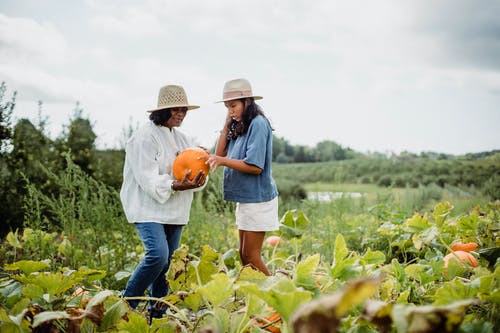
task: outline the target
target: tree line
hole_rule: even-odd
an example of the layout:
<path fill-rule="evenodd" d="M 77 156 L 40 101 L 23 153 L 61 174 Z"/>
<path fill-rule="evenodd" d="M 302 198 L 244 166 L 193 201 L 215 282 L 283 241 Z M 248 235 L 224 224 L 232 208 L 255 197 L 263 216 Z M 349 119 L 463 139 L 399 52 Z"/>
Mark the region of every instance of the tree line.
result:
<path fill-rule="evenodd" d="M 122 181 L 122 170 L 125 156 L 123 148 L 98 150 L 95 143 L 97 137 L 93 129 L 93 123 L 89 118 L 84 116 L 82 107 L 77 102 L 60 135 L 53 139 L 47 133 L 48 118 L 43 115 L 43 103 L 39 102 L 37 119 L 33 120 L 22 118 L 13 123 L 13 115 L 16 103 L 16 93 L 6 97 L 7 86 L 3 82 L 0 86 L 0 185 L 2 190 L 0 194 L 0 235 L 22 227 L 26 214 L 30 210 L 25 201 L 29 183 L 50 196 L 58 197 L 61 190 L 50 178 L 49 173 L 59 174 L 65 172 L 69 159 L 88 175 L 115 190 L 119 189 Z M 494 199 L 500 199 L 500 151 L 496 151 L 467 155 L 458 157 L 439 153 L 425 152 L 418 155 L 406 152 L 390 155 L 378 153 L 364 154 L 343 146 L 333 141 L 321 141 L 313 147 L 290 144 L 286 139 L 273 136 L 273 160 L 276 164 L 276 176 L 282 198 L 290 199 L 294 197 L 303 198 L 305 191 L 300 184 L 311 182 L 344 182 L 373 183 L 382 186 L 413 187 L 435 183 L 440 186 L 448 184 L 481 188 Z M 133 133 L 133 128 L 123 129 L 124 140 Z"/>

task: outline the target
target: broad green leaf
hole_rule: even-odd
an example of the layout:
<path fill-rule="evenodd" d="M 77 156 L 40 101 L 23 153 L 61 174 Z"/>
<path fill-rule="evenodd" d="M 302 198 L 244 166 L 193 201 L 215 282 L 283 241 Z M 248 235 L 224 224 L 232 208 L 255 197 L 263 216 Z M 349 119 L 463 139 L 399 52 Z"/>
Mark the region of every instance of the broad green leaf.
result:
<path fill-rule="evenodd" d="M 386 257 L 384 253 L 380 251 L 371 251 L 371 249 L 368 249 L 364 255 L 360 258 L 360 263 L 366 265 L 380 265 L 384 263 L 386 259 Z"/>
<path fill-rule="evenodd" d="M 114 295 L 113 291 L 109 290 L 104 290 L 94 295 L 87 305 L 87 309 L 89 309 L 94 306 L 104 302 L 107 298 Z"/>
<path fill-rule="evenodd" d="M 50 267 L 50 265 L 45 262 L 39 261 L 25 260 L 21 260 L 11 264 L 6 264 L 4 267 L 5 270 L 11 270 L 9 271 L 17 270 L 21 270 L 25 275 L 29 275 L 33 272 L 37 272 Z"/>
<path fill-rule="evenodd" d="M 302 211 L 292 210 L 288 210 L 283 216 L 280 222 L 280 232 L 282 237 L 290 239 L 291 238 L 300 237 L 303 233 L 310 223 L 308 219 Z"/>
<path fill-rule="evenodd" d="M 106 271 L 103 270 L 93 269 L 86 267 L 80 267 L 76 273 L 77 275 L 83 277 L 88 281 L 94 281 L 103 279 L 106 275 Z"/>
<path fill-rule="evenodd" d="M 218 268 L 217 261 L 221 258 L 220 254 L 213 249 L 207 245 L 202 246 L 202 253 L 199 261 L 196 266 L 199 276 L 201 280 L 201 285 L 203 285 L 210 281 L 212 275 L 218 272 Z"/>
<path fill-rule="evenodd" d="M 335 240 L 333 258 L 334 258 L 332 267 L 334 267 L 342 262 L 344 259 L 348 254 L 348 248 L 347 248 L 345 240 L 342 234 L 338 234 Z"/>
<path fill-rule="evenodd" d="M 24 296 L 31 298 L 31 299 L 42 298 L 43 294 L 45 293 L 43 288 L 37 285 L 31 284 L 29 284 L 24 287 L 23 288 L 22 292 Z"/>
<path fill-rule="evenodd" d="M 48 321 L 67 319 L 71 318 L 69 314 L 63 311 L 45 311 L 35 315 L 33 319 L 33 328 L 35 328 L 39 326 L 39 325 Z"/>
<path fill-rule="evenodd" d="M 13 315 L 17 315 L 21 313 L 26 309 L 28 308 L 31 302 L 32 301 L 28 298 L 22 298 L 10 309 L 10 313 Z"/>
<path fill-rule="evenodd" d="M 225 273 L 220 273 L 212 275 L 212 280 L 197 290 L 215 307 L 219 306 L 228 298 L 234 294 L 232 281 L 228 277 Z"/>
<path fill-rule="evenodd" d="M 71 251 L 73 250 L 73 246 L 70 240 L 66 237 L 64 237 L 64 238 L 61 242 L 58 247 L 58 253 L 64 256 L 71 255 Z"/>
<path fill-rule="evenodd" d="M 189 260 L 189 249 L 187 245 L 183 244 L 175 251 L 172 257 L 168 273 L 167 274 L 167 279 L 169 283 L 170 288 L 173 292 L 189 290 L 193 284 L 197 285 L 197 278 L 195 273 Z M 189 274 L 190 268 L 191 267 L 193 273 Z"/>
<path fill-rule="evenodd" d="M 198 311 L 201 306 L 203 302 L 203 298 L 200 292 L 196 291 L 192 292 L 191 292 L 184 298 L 183 303 L 187 306 L 194 311 Z"/>
<path fill-rule="evenodd" d="M 320 254 L 316 254 L 308 257 L 302 261 L 297 264 L 294 276 L 294 281 L 297 286 L 302 287 L 309 290 L 313 290 L 318 289 L 315 284 L 316 280 L 312 273 L 316 270 L 320 260 Z"/>
<path fill-rule="evenodd" d="M 433 212 L 432 211 L 432 216 L 438 226 L 441 226 L 454 207 L 448 202 L 446 201 L 440 203 L 435 206 Z"/>
<path fill-rule="evenodd" d="M 41 287 L 45 292 L 51 296 L 55 296 L 59 295 L 73 287 L 83 279 L 80 277 L 76 277 L 75 274 L 67 275 L 62 274 L 64 273 L 57 272 L 55 273 L 47 273 L 31 274 L 28 276 L 14 276 L 13 278 L 27 285 L 32 284 Z"/>
<path fill-rule="evenodd" d="M 149 326 L 145 317 L 134 311 L 127 313 L 128 321 L 123 320 L 119 322 L 117 326 L 120 332 L 136 333 L 141 332 L 149 332 Z"/>
<path fill-rule="evenodd" d="M 433 305 L 441 305 L 472 298 L 476 295 L 478 287 L 474 287 L 469 283 L 458 280 L 453 280 L 448 282 L 447 282 L 441 287 L 437 290 L 434 299 Z"/>
<path fill-rule="evenodd" d="M 22 248 L 21 242 L 19 241 L 18 234 L 18 230 L 17 230 L 13 233 L 14 232 L 9 232 L 6 237 L 7 243 L 11 246 L 15 248 Z"/>
<path fill-rule="evenodd" d="M 248 282 L 253 282 L 257 283 L 259 282 L 267 279 L 267 276 L 261 272 L 250 267 L 246 266 L 241 271 L 236 281 L 237 282 L 243 281 Z"/>
<path fill-rule="evenodd" d="M 406 224 L 411 230 L 416 231 L 421 231 L 430 227 L 432 225 L 431 224 L 426 217 L 419 214 L 420 213 L 415 213 L 412 218 L 410 218 L 406 220 Z"/>
<path fill-rule="evenodd" d="M 376 293 L 381 282 L 381 277 L 370 277 L 372 278 L 367 278 L 352 280 L 347 282 L 343 289 L 335 294 L 337 298 L 337 302 L 335 306 L 335 313 L 338 318 L 342 317 L 351 307 L 364 301 Z"/>
<path fill-rule="evenodd" d="M 222 258 L 224 262 L 225 265 L 230 269 L 234 268 L 239 259 L 238 252 L 234 249 L 231 248 L 223 254 Z"/>
<path fill-rule="evenodd" d="M 420 264 L 410 264 L 404 268 L 404 271 L 407 276 L 418 281 L 422 280 L 421 279 L 420 274 L 428 268 L 427 266 Z"/>
<path fill-rule="evenodd" d="M 99 326 L 99 330 L 103 332 L 107 332 L 113 327 L 115 327 L 125 314 L 129 312 L 129 307 L 124 300 L 119 299 L 119 300 L 112 304 L 106 311 L 103 318 L 101 323 Z"/>
<path fill-rule="evenodd" d="M 286 322 L 291 314 L 303 303 L 309 301 L 312 297 L 311 292 L 302 290 L 296 287 L 292 281 L 283 277 L 273 276 L 257 284 L 248 282 L 240 284 L 240 290 L 244 292 L 252 293 L 260 298 L 277 311 Z"/>
<path fill-rule="evenodd" d="M 214 313 L 213 320 L 215 328 L 214 332 L 229 332 L 230 320 L 231 322 L 230 314 L 227 310 L 219 308 L 215 308 Z"/>

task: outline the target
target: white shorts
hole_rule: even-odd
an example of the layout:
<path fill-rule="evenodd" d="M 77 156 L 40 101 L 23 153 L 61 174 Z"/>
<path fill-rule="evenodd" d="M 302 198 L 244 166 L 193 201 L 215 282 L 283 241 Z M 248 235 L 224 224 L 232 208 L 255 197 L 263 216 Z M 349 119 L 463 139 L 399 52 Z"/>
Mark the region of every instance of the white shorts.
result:
<path fill-rule="evenodd" d="M 250 231 L 274 231 L 279 229 L 278 208 L 278 197 L 276 197 L 268 202 L 252 203 L 237 203 L 235 212 L 237 225 L 239 230 Z"/>

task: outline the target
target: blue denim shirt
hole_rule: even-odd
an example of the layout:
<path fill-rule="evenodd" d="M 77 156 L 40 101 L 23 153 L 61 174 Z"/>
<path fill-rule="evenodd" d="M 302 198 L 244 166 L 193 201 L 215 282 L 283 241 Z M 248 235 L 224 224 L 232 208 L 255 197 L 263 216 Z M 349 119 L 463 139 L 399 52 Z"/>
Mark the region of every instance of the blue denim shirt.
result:
<path fill-rule="evenodd" d="M 262 173 L 259 175 L 245 173 L 226 167 L 224 169 L 224 181 L 223 186 L 224 200 L 245 203 L 254 203 L 270 201 L 278 195 L 277 187 L 272 176 L 271 164 L 272 160 L 272 130 L 268 120 L 262 116 L 256 116 L 252 121 L 246 134 L 238 136 L 235 140 L 229 140 L 227 151 L 227 157 L 234 159 L 242 160 L 248 164 L 254 165 L 262 169 Z"/>

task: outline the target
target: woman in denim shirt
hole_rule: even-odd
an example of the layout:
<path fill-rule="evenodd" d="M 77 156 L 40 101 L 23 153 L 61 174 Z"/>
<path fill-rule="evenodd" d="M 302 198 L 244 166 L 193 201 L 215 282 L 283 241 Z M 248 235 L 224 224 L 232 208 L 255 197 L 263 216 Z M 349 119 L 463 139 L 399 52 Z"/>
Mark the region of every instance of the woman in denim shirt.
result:
<path fill-rule="evenodd" d="M 272 176 L 271 166 L 272 158 L 272 129 L 268 120 L 260 108 L 254 101 L 263 97 L 253 95 L 250 84 L 246 79 L 238 79 L 225 82 L 222 101 L 228 110 L 224 126 L 218 140 L 215 155 L 211 155 L 207 161 L 214 170 L 219 166 L 224 166 L 224 179 L 223 186 L 224 200 L 236 202 L 236 221 L 239 232 L 239 247 L 240 257 L 243 265 L 250 265 L 266 274 L 270 275 L 261 255 L 262 246 L 266 231 L 273 231 L 279 229 L 278 210 L 278 192 Z"/>

